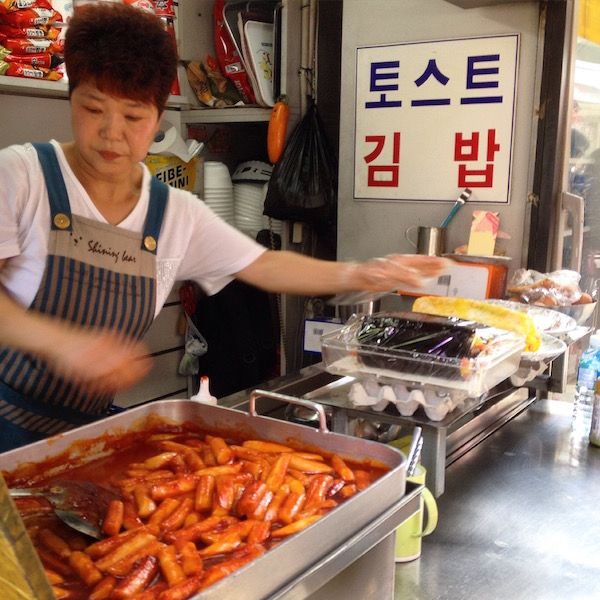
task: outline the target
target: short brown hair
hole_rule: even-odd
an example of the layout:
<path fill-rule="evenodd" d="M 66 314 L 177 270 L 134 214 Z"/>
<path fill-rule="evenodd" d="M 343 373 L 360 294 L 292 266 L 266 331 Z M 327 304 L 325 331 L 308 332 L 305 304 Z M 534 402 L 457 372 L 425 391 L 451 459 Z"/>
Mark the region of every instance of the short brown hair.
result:
<path fill-rule="evenodd" d="M 172 84 L 177 74 L 177 51 L 173 37 L 165 30 L 159 18 L 138 8 L 117 3 L 90 3 L 77 8 L 69 23 L 65 39 L 64 57 L 69 83 L 69 95 L 82 82 L 93 82 L 102 92 L 155 105 L 161 113 L 165 108 Z"/>

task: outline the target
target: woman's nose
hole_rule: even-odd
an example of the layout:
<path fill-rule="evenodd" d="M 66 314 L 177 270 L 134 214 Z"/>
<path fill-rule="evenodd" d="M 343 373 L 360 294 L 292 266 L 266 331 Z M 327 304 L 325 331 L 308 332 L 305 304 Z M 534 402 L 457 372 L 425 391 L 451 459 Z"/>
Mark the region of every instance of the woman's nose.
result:
<path fill-rule="evenodd" d="M 103 120 L 101 132 L 103 136 L 107 139 L 118 139 L 122 136 L 123 128 L 123 120 L 118 115 L 106 113 Z"/>

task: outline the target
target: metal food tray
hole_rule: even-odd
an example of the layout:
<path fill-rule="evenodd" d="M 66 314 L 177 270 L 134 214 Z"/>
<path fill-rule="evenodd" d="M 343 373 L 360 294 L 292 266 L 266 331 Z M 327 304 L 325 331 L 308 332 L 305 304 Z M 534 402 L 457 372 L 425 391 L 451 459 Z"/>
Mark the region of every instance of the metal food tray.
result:
<path fill-rule="evenodd" d="M 326 429 L 323 408 L 318 404 L 268 392 L 252 392 L 250 414 L 227 408 L 202 404 L 191 400 L 169 400 L 153 402 L 39 442 L 0 454 L 0 467 L 9 483 L 31 470 L 48 465 L 48 474 L 53 476 L 114 452 L 119 440 L 138 432 L 155 429 L 159 424 L 180 425 L 191 423 L 194 427 L 224 436 L 231 435 L 235 438 L 257 438 L 328 453 L 335 453 L 354 461 L 376 461 L 391 469 L 364 490 L 341 504 L 311 526 L 287 539 L 247 565 L 193 597 L 198 600 L 227 598 L 249 600 L 266 598 L 288 585 L 321 559 L 331 553 L 349 538 L 397 504 L 406 491 L 406 459 L 402 453 L 391 446 L 330 432 Z M 321 428 L 317 429 L 257 415 L 254 410 L 254 399 L 261 396 L 308 405 L 320 410 L 322 415 Z"/>

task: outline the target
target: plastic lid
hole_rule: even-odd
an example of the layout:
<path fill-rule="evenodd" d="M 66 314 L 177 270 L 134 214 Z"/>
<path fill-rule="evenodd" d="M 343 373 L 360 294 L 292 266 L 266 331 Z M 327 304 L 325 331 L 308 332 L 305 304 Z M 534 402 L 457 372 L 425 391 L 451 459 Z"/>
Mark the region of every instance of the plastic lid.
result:
<path fill-rule="evenodd" d="M 600 348 L 600 330 L 598 330 L 598 331 L 590 336 L 590 347 L 593 348 Z"/>
<path fill-rule="evenodd" d="M 210 393 L 209 384 L 209 378 L 206 376 L 201 376 L 199 390 L 197 394 L 190 397 L 190 400 L 193 400 L 206 403 L 206 404 L 217 405 L 217 398 Z"/>

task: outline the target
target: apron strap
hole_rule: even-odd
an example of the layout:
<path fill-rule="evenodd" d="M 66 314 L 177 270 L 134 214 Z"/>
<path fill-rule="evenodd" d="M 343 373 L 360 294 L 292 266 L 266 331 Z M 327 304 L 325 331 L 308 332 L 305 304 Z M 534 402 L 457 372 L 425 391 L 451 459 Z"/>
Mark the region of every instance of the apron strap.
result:
<path fill-rule="evenodd" d="M 72 230 L 71 210 L 66 188 L 54 147 L 49 143 L 34 143 L 33 145 L 38 155 L 42 168 L 48 192 L 51 214 L 51 226 L 53 230 Z M 158 240 L 167 204 L 169 192 L 168 186 L 153 176 L 151 182 L 149 204 L 142 239 L 142 248 L 147 251 L 156 254 Z"/>
<path fill-rule="evenodd" d="M 158 240 L 167 204 L 169 192 L 169 187 L 155 177 L 152 177 L 150 191 L 149 206 L 146 217 L 142 239 L 142 248 L 156 255 Z"/>
<path fill-rule="evenodd" d="M 48 193 L 51 215 L 51 228 L 54 230 L 72 230 L 71 210 L 67 192 L 55 151 L 51 143 L 34 143 L 32 144 L 36 151 L 42 168 Z"/>

